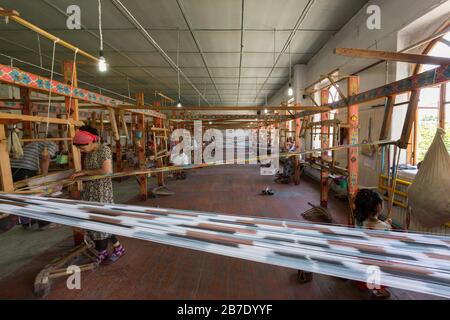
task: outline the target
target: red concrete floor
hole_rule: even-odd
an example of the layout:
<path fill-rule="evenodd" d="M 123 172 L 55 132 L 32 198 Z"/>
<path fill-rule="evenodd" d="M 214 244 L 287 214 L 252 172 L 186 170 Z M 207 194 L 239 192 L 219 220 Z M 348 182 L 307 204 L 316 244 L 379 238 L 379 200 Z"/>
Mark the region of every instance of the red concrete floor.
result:
<path fill-rule="evenodd" d="M 82 273 L 81 290 L 68 290 L 64 279 L 55 280 L 47 299 L 277 299 L 369 299 L 368 293 L 357 290 L 353 282 L 315 274 L 312 282 L 301 285 L 296 280 L 296 270 L 279 267 L 169 246 L 120 237 L 127 250 L 127 254 L 115 264 L 101 267 L 94 272 Z M 301 220 L 300 213 L 310 208 L 308 202 L 319 203 L 319 183 L 304 177 L 300 186 L 274 184 L 272 176 L 260 176 L 258 166 L 225 166 L 221 167 L 198 169 L 189 173 L 187 180 L 167 180 L 167 185 L 177 195 L 152 199 L 142 203 L 133 198 L 129 203 L 144 205 L 217 212 L 231 214 Z M 68 238 L 58 249 L 51 250 L 37 257 L 20 270 L 0 282 L 0 298 L 33 299 L 32 286 L 36 275 L 43 266 L 71 244 Z M 338 223 L 345 223 L 348 210 L 346 201 L 335 199 L 331 193 L 329 207 L 334 220 Z M 435 297 L 390 288 L 392 299 L 436 299 Z M 262 196 L 258 194 L 268 185 L 275 191 L 275 196 Z M 123 182 L 118 188 L 130 189 L 128 184 L 136 184 L 133 178 Z"/>

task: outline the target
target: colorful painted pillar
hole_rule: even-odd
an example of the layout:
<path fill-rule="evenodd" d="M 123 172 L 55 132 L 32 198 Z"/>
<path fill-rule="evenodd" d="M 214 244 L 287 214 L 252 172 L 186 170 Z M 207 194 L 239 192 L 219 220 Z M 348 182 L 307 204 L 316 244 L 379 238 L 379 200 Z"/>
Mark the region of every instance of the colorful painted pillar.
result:
<path fill-rule="evenodd" d="M 321 175 L 321 183 L 320 204 L 322 208 L 327 208 L 328 204 L 328 200 L 329 186 L 328 187 L 329 172 L 324 166 L 328 165 L 329 156 L 328 155 L 328 150 L 321 153 L 322 162 Z M 321 142 L 321 148 L 327 148 L 330 146 L 329 139 L 329 126 L 324 122 L 329 120 L 329 112 L 322 112 L 321 115 L 321 123 L 322 121 L 320 138 Z M 329 101 L 329 90 L 328 89 L 324 90 L 321 90 L 321 105 L 327 105 Z"/>
<path fill-rule="evenodd" d="M 353 205 L 355 196 L 358 191 L 359 183 L 359 149 L 356 147 L 352 147 L 348 149 L 348 197 L 351 209 L 351 213 L 348 218 L 348 225 L 354 225 Z M 358 131 L 359 125 L 359 104 L 349 105 L 347 109 L 348 124 L 349 124 L 348 138 L 349 144 L 354 145 L 359 143 Z M 350 76 L 348 79 L 348 97 L 359 93 L 359 76 Z"/>
<path fill-rule="evenodd" d="M 141 171 L 145 169 L 146 162 L 145 149 L 146 145 L 145 120 L 145 116 L 140 114 L 137 117 L 137 131 L 140 132 L 138 145 L 138 149 L 139 167 Z M 147 174 L 138 175 L 138 180 L 140 187 L 139 195 L 141 200 L 143 201 L 147 200 L 148 196 Z M 136 95 L 136 102 L 138 106 L 144 106 L 144 93 L 139 91 Z"/>
<path fill-rule="evenodd" d="M 115 171 L 117 173 L 122 172 L 123 168 L 122 163 L 122 150 L 120 134 L 121 132 L 122 123 L 120 120 L 120 112 L 116 110 L 115 115 L 116 123 L 117 127 L 117 131 L 120 138 L 115 141 L 116 150 L 116 154 Z M 122 178 L 118 178 L 117 181 L 122 182 Z"/>
<path fill-rule="evenodd" d="M 295 121 L 295 145 L 297 152 L 301 151 L 301 136 L 300 138 L 302 122 L 300 118 L 296 118 Z M 301 180 L 300 175 L 301 177 L 301 167 L 300 160 L 299 156 L 295 156 L 294 159 L 294 164 L 295 168 L 294 175 L 294 183 L 295 185 L 299 185 Z"/>
<path fill-rule="evenodd" d="M 155 142 L 154 140 L 155 146 L 155 155 L 157 155 L 157 150 L 161 150 L 161 147 L 162 143 L 161 138 L 157 138 L 155 137 Z M 158 186 L 164 186 L 164 176 L 163 172 L 158 172 L 157 175 Z M 154 118 L 155 123 L 155 127 L 159 128 L 163 128 L 163 119 L 159 118 Z M 156 162 L 156 167 L 159 167 L 157 168 L 163 167 L 163 158 L 159 158 Z M 159 140 L 158 143 L 156 140 Z"/>

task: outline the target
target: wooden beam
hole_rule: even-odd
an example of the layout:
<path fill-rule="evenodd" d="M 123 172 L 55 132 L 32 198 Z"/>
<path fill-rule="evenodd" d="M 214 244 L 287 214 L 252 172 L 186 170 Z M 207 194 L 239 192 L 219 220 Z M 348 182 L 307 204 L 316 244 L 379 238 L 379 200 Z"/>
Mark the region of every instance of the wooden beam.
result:
<path fill-rule="evenodd" d="M 33 142 L 53 141 L 72 141 L 72 138 L 31 138 L 27 139 L 20 139 L 20 141 L 24 143 Z"/>
<path fill-rule="evenodd" d="M 348 105 L 355 105 L 373 101 L 393 95 L 397 95 L 409 92 L 416 89 L 419 89 L 436 85 L 450 81 L 450 65 L 446 65 L 430 70 L 395 82 L 348 97 Z M 346 101 L 342 100 L 326 105 L 334 109 L 343 108 L 347 106 Z M 312 113 L 305 111 L 302 115 L 309 115 Z"/>
<path fill-rule="evenodd" d="M 21 121 L 40 122 L 56 124 L 70 124 L 78 126 L 82 126 L 84 122 L 80 121 L 54 118 L 48 118 L 44 116 L 33 116 L 18 114 L 4 113 L 0 113 L 0 122 L 3 121 Z"/>
<path fill-rule="evenodd" d="M 447 83 L 443 83 L 440 88 L 440 94 L 439 113 L 439 127 L 445 130 L 446 126 L 445 124 L 446 122 L 446 99 Z"/>
<path fill-rule="evenodd" d="M 412 54 L 392 52 L 371 50 L 350 48 L 335 48 L 334 53 L 339 55 L 351 57 L 364 58 L 392 61 L 406 62 L 409 63 L 420 64 L 443 65 L 450 64 L 450 58 L 425 55 L 417 54 Z"/>
<path fill-rule="evenodd" d="M 389 96 L 386 102 L 384 115 L 383 119 L 382 126 L 380 133 L 380 139 L 378 140 L 383 140 L 387 139 L 390 133 L 390 130 L 392 122 L 392 116 L 396 98 L 396 96 Z"/>
<path fill-rule="evenodd" d="M 146 147 L 146 140 L 147 136 L 145 128 L 145 119 L 144 115 L 137 115 L 137 126 L 138 130 L 142 133 L 139 141 L 138 148 L 139 166 L 141 170 L 145 169 L 146 161 L 145 149 Z M 147 174 L 137 176 L 140 187 L 139 195 L 142 201 L 146 201 L 148 197 L 148 193 Z M 139 91 L 136 95 L 136 101 L 138 105 L 144 105 L 144 93 Z"/>
<path fill-rule="evenodd" d="M 78 88 L 77 71 L 77 67 L 73 61 L 63 61 L 63 71 L 65 84 L 71 86 L 74 88 Z M 65 97 L 65 106 L 67 115 L 71 114 L 73 120 L 77 121 L 79 120 L 78 99 L 71 97 Z"/>
<path fill-rule="evenodd" d="M 145 116 L 149 116 L 159 118 L 166 119 L 166 115 L 162 113 L 158 112 L 154 110 L 149 109 L 149 107 L 145 106 L 140 106 L 138 107 L 132 106 L 133 109 L 125 109 L 125 111 L 133 113 L 140 114 Z"/>
<path fill-rule="evenodd" d="M 116 141 L 120 140 L 120 137 L 117 125 L 116 119 L 113 108 L 109 108 L 109 113 L 110 123 L 113 135 L 114 140 Z"/>
<path fill-rule="evenodd" d="M 74 61 L 63 61 L 62 67 L 64 78 L 64 84 L 72 87 L 74 92 L 78 88 L 77 69 L 77 65 L 72 62 Z M 66 116 L 68 121 L 78 121 L 79 119 L 78 99 L 73 97 L 71 98 L 66 96 L 64 99 L 64 103 L 66 111 Z M 82 171 L 82 166 L 81 153 L 79 149 L 71 143 L 69 146 L 69 167 L 75 171 Z M 81 198 L 82 182 L 80 181 L 69 187 L 69 198 L 77 200 Z M 73 237 L 74 245 L 80 245 L 84 239 L 84 231 L 78 228 L 73 228 Z M 75 126 L 71 124 L 68 129 L 69 138 L 72 140 L 75 135 L 76 130 Z"/>
<path fill-rule="evenodd" d="M 121 108 L 140 110 L 144 109 L 145 110 L 173 111 L 185 112 L 188 111 L 263 111 L 266 109 L 269 111 L 286 111 L 290 110 L 305 111 L 327 111 L 331 109 L 329 107 L 315 106 L 302 106 L 298 105 L 292 106 L 191 106 L 180 108 L 175 107 L 177 106 L 153 106 L 149 107 L 145 106 L 129 105 L 122 105 Z"/>
<path fill-rule="evenodd" d="M 119 117 L 120 117 L 119 121 L 121 122 L 122 126 L 125 135 L 128 139 L 129 134 L 128 132 L 127 123 L 125 117 L 125 112 L 122 110 L 120 110 L 119 113 Z"/>
<path fill-rule="evenodd" d="M 164 99 L 164 100 L 174 103 L 177 101 L 167 96 L 160 92 L 155 91 L 155 95 L 158 95 Z M 141 104 L 144 105 L 144 103 Z"/>
<path fill-rule="evenodd" d="M 77 51 L 78 53 L 95 62 L 99 62 L 99 59 L 86 52 L 67 42 L 55 36 L 35 25 L 31 23 L 20 17 L 19 13 L 14 10 L 8 10 L 0 7 L 0 16 L 7 16 L 13 21 L 47 38 L 52 41 L 56 41 L 60 45 L 64 47 L 69 49 L 74 52 Z"/>
<path fill-rule="evenodd" d="M 400 148 L 405 149 L 408 147 L 413 126 L 416 116 L 419 100 L 420 94 L 420 90 L 416 89 L 411 92 L 410 101 L 408 107 L 402 132 L 398 145 Z"/>
<path fill-rule="evenodd" d="M 283 122 L 292 120 L 303 116 L 299 113 L 291 115 L 275 115 L 271 114 L 267 115 L 266 114 L 262 115 L 234 114 L 191 114 L 177 115 L 169 120 L 188 120 L 192 121 L 197 120 L 203 120 L 207 121 L 212 120 L 243 120 L 266 121 L 276 121 Z"/>
<path fill-rule="evenodd" d="M 36 75 L 32 73 L 26 72 L 18 68 L 13 68 L 6 65 L 0 64 L 0 82 L 9 84 L 21 87 L 25 87 L 31 90 L 47 93 L 51 92 L 56 95 L 68 97 L 72 96 L 72 99 L 79 99 L 77 100 L 96 104 L 107 107 L 117 108 L 124 102 L 88 90 L 82 89 L 72 85 L 67 84 L 54 80 L 50 83 L 50 79 Z M 152 110 L 146 111 L 149 115 L 165 119 L 167 115 Z"/>
<path fill-rule="evenodd" d="M 0 170 L 2 186 L 2 190 L 6 192 L 10 192 L 14 191 L 14 189 L 11 169 L 10 162 L 8 147 L 8 143 L 5 130 L 5 125 L 0 123 Z"/>

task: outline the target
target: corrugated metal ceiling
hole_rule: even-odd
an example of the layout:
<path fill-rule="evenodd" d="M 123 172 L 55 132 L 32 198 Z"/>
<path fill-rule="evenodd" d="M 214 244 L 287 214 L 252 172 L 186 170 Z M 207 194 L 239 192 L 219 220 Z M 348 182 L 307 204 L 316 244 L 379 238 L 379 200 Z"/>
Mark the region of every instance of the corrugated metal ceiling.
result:
<path fill-rule="evenodd" d="M 145 0 L 121 0 L 123 4 L 156 41 L 172 60 L 176 62 L 177 36 L 180 31 L 180 68 L 190 80 L 205 96 L 210 104 L 235 105 L 239 94 L 239 105 L 262 103 L 288 81 L 289 69 L 289 58 L 286 50 L 268 78 L 275 59 L 285 45 L 296 23 L 309 1 L 305 0 L 177 0 Z M 176 100 L 178 94 L 177 74 L 118 8 L 109 0 L 102 0 L 102 18 L 105 56 L 111 67 L 107 74 L 100 74 L 93 65 L 79 65 L 79 79 L 128 95 L 128 77 L 132 94 L 138 91 L 145 91 L 148 103 L 155 99 L 154 92 L 160 91 Z M 1 7 L 18 10 L 22 17 L 61 38 L 96 56 L 99 49 L 97 0 L 5 0 L 0 2 Z M 307 63 L 334 34 L 365 4 L 368 0 L 315 0 L 291 42 L 291 64 Z M 37 35 L 12 22 L 7 25 L 0 23 L 0 52 L 34 63 L 39 64 Z M 76 3 L 81 9 L 82 30 L 68 30 L 66 26 L 66 8 Z M 198 105 L 198 92 L 182 78 L 181 84 L 183 104 Z M 52 44 L 49 40 L 41 38 L 44 67 L 50 67 Z M 74 54 L 59 46 L 56 56 L 57 60 L 72 59 Z M 242 63 L 240 58 L 242 1 L 244 2 Z M 8 59 L 0 57 L 0 63 L 9 63 Z M 38 69 L 23 68 L 38 73 Z M 186 19 L 192 27 L 191 34 Z M 15 66 L 25 66 L 16 61 Z"/>

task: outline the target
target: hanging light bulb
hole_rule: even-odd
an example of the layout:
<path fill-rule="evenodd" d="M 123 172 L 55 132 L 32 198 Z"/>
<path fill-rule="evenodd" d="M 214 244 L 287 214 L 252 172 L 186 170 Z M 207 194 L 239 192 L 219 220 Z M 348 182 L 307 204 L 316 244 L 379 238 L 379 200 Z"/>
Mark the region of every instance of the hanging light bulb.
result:
<path fill-rule="evenodd" d="M 209 121 L 209 125 L 212 125 L 212 123 L 213 122 Z"/>
<path fill-rule="evenodd" d="M 289 83 L 288 94 L 288 96 L 292 97 L 294 93 L 293 94 L 293 90 L 291 84 L 292 83 Z"/>
<path fill-rule="evenodd" d="M 265 109 L 264 112 L 266 115 L 268 113 L 268 109 Z"/>
<path fill-rule="evenodd" d="M 292 97 L 294 93 L 292 87 L 291 83 L 292 79 L 291 72 L 292 68 L 291 61 L 291 42 L 289 42 L 289 81 L 288 96 L 291 97 Z"/>
<path fill-rule="evenodd" d="M 106 72 L 107 70 L 107 66 L 106 61 L 103 54 L 103 42 L 102 23 L 102 15 L 101 0 L 98 0 L 98 23 L 100 38 L 100 50 L 99 55 L 98 68 L 100 72 Z"/>
<path fill-rule="evenodd" d="M 182 104 L 181 101 L 178 101 L 177 106 L 177 108 L 182 108 Z"/>
<path fill-rule="evenodd" d="M 107 70 L 107 65 L 106 60 L 103 55 L 103 53 L 104 52 L 100 51 L 100 55 L 98 63 L 98 68 L 100 72 L 106 72 Z"/>

